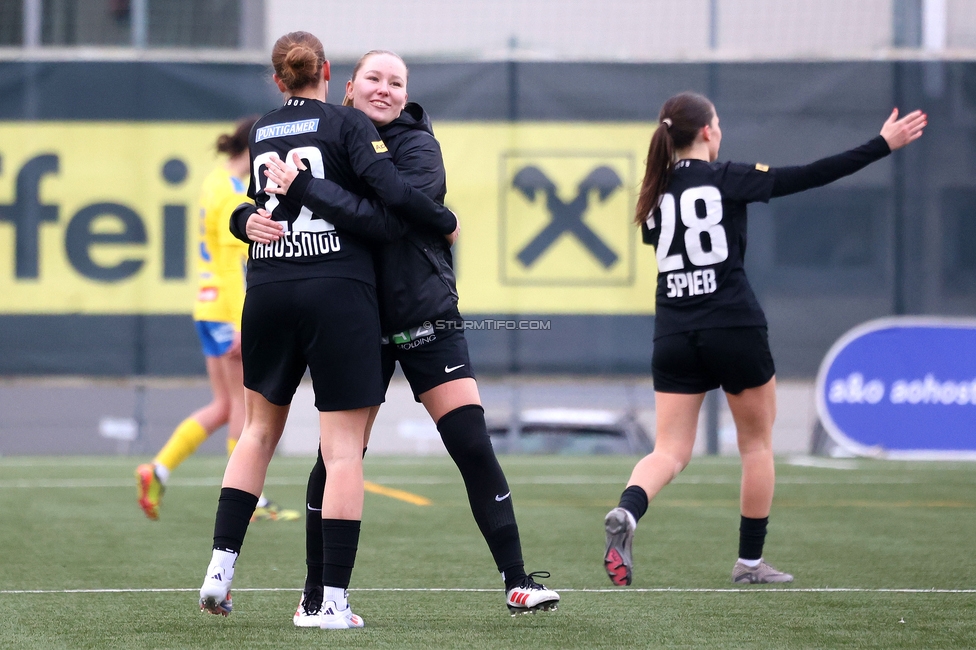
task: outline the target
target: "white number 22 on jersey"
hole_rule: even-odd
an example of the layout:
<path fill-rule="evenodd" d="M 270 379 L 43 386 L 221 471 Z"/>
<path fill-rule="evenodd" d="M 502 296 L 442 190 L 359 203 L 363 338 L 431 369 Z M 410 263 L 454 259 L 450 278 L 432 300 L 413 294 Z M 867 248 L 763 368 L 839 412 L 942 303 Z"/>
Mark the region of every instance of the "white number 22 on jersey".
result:
<path fill-rule="evenodd" d="M 293 154 L 297 154 L 300 159 L 308 160 L 309 170 L 314 178 L 325 179 L 324 164 L 321 152 L 318 148 L 310 146 L 294 148 L 287 152 L 283 158 L 287 165 L 293 168 Z M 294 232 L 322 232 L 334 230 L 334 225 L 323 219 L 312 219 L 313 214 L 309 208 L 302 206 L 299 215 L 291 225 L 290 230 Z M 266 152 L 254 158 L 253 169 L 256 187 L 277 187 L 272 181 L 262 175 L 261 168 L 269 162 L 275 152 Z M 265 207 L 268 212 L 272 212 L 279 204 L 278 194 L 270 194 Z M 287 233 L 290 225 L 285 221 L 281 221 Z"/>
<path fill-rule="evenodd" d="M 685 250 L 689 261 L 695 266 L 706 266 L 722 262 L 728 258 L 728 244 L 724 227 L 720 226 L 723 216 L 723 210 L 720 191 L 712 185 L 686 189 L 680 196 L 679 203 L 681 220 L 686 228 L 684 235 Z M 660 206 L 661 220 L 661 231 L 656 252 L 659 272 L 677 271 L 685 267 L 680 253 L 669 254 L 676 230 L 676 208 L 674 195 L 667 193 L 662 198 Z M 698 200 L 704 201 L 705 216 L 699 219 L 695 205 Z M 708 233 L 711 251 L 704 251 L 702 233 Z"/>

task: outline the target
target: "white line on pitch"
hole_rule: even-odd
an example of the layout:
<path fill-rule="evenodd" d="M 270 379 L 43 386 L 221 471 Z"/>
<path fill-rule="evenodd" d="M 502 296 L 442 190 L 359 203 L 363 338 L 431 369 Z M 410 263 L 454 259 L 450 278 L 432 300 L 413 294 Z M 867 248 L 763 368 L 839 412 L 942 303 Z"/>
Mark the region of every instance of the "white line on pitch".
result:
<path fill-rule="evenodd" d="M 122 488 L 132 488 L 135 480 L 105 479 L 12 479 L 0 481 L 0 489 L 26 488 L 31 489 Z M 905 478 L 866 477 L 862 478 L 851 477 L 845 480 L 807 478 L 803 477 L 783 477 L 776 480 L 779 485 L 857 485 L 921 484 L 926 482 Z M 549 477 L 509 478 L 509 485 L 623 485 L 625 477 L 557 476 Z M 367 477 L 371 481 L 387 485 L 436 485 L 461 484 L 460 478 L 416 477 L 388 477 Z M 689 476 L 676 479 L 674 485 L 739 485 L 740 477 L 699 477 Z M 174 479 L 167 484 L 172 487 L 215 487 L 221 484 L 220 477 L 192 479 Z M 288 478 L 267 478 L 265 486 L 293 486 L 306 485 L 308 479 L 304 477 Z"/>
<path fill-rule="evenodd" d="M 821 458 L 812 456 L 793 457 L 785 461 L 790 465 L 800 467 L 810 467 L 824 469 L 849 470 L 856 470 L 861 468 L 856 460 L 848 460 L 825 458 Z"/>
<path fill-rule="evenodd" d="M 608 588 L 567 588 L 555 587 L 559 592 L 566 593 L 755 593 L 890 593 L 917 594 L 975 594 L 976 589 L 943 589 L 933 588 L 927 589 L 905 588 L 779 588 L 758 588 L 754 587 L 736 588 Z M 0 595 L 33 594 L 80 594 L 103 593 L 186 593 L 199 591 L 191 588 L 121 588 L 115 589 L 17 590 L 0 590 Z M 495 593 L 502 589 L 474 588 L 360 588 L 349 590 L 355 592 L 419 592 L 438 593 L 442 592 Z M 234 592 L 301 592 L 300 586 L 293 588 L 235 588 Z"/>

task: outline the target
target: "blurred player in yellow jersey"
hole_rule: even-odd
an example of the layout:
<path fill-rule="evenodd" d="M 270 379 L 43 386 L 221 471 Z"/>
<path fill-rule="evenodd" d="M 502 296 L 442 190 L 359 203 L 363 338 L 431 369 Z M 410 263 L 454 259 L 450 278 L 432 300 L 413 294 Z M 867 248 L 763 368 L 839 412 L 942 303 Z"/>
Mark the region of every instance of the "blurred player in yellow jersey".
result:
<path fill-rule="evenodd" d="M 139 505 L 150 519 L 158 519 L 162 494 L 171 472 L 188 457 L 216 430 L 226 424 L 228 429 L 227 454 L 232 452 L 241 434 L 245 414 L 240 331 L 245 289 L 244 273 L 248 252 L 247 246 L 229 233 L 229 217 L 236 206 L 248 200 L 246 192 L 250 169 L 248 137 L 255 121 L 256 117 L 239 120 L 233 133 L 220 135 L 216 144 L 217 151 L 228 158 L 208 175 L 201 190 L 196 257 L 199 285 L 193 316 L 201 342 L 213 396 L 210 403 L 196 411 L 178 425 L 168 441 L 151 463 L 142 464 L 136 470 Z M 255 519 L 299 519 L 298 511 L 280 509 L 262 494 L 254 515 Z"/>

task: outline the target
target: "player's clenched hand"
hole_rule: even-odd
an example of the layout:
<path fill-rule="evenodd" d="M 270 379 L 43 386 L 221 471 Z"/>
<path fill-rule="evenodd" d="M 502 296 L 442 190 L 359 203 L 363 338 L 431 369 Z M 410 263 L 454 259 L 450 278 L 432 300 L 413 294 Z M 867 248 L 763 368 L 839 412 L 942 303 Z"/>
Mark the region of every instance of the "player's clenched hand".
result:
<path fill-rule="evenodd" d="M 924 128 L 927 124 L 927 115 L 919 110 L 914 111 L 898 120 L 898 109 L 894 108 L 891 114 L 883 125 L 880 134 L 886 141 L 889 147 L 893 151 L 901 148 L 921 137 Z"/>
<path fill-rule="evenodd" d="M 289 164 L 279 158 L 276 154 L 272 153 L 267 163 L 266 167 L 265 174 L 269 181 L 265 189 L 269 193 L 282 195 L 286 194 L 291 184 L 300 171 L 305 171 L 307 168 L 299 157 L 297 153 L 293 153 L 292 163 Z"/>
<path fill-rule="evenodd" d="M 270 243 L 279 239 L 283 230 L 283 225 L 277 221 L 270 218 L 271 214 L 262 208 L 258 208 L 257 212 L 248 217 L 245 228 L 245 233 L 251 241 L 264 244 Z"/>
<path fill-rule="evenodd" d="M 455 218 L 457 222 L 457 225 L 454 231 L 450 234 L 445 236 L 450 246 L 454 245 L 458 238 L 460 230 L 460 222 L 455 213 Z"/>

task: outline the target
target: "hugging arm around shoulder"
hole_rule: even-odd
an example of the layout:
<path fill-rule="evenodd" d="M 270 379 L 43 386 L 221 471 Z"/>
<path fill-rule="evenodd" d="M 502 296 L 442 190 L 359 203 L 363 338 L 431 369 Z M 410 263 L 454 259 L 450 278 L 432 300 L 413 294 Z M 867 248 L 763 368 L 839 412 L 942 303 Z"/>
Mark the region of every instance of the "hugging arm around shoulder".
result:
<path fill-rule="evenodd" d="M 883 137 L 879 135 L 866 143 L 848 151 L 821 159 L 809 164 L 801 166 L 777 167 L 770 170 L 774 177 L 771 197 L 785 196 L 828 184 L 840 178 L 855 173 L 869 164 L 889 155 L 891 151 Z"/>
<path fill-rule="evenodd" d="M 346 120 L 343 124 L 343 140 L 350 155 L 350 161 L 356 174 L 372 189 L 383 203 L 411 224 L 432 229 L 441 234 L 448 235 L 457 229 L 457 219 L 451 211 L 405 181 L 404 177 L 399 173 L 377 131 L 365 114 L 353 109 L 345 113 Z"/>
<path fill-rule="evenodd" d="M 436 202 L 422 192 L 405 182 L 390 159 L 380 159 L 369 166 L 361 177 L 370 185 L 385 204 L 412 224 L 433 230 L 445 235 L 453 233 L 457 227 L 457 219 L 453 213 L 443 205 Z"/>
<path fill-rule="evenodd" d="M 307 170 L 299 173 L 289 188 L 288 196 L 293 196 L 316 214 L 321 216 L 337 227 L 351 233 L 374 241 L 385 242 L 393 241 L 403 236 L 408 230 L 408 226 L 382 202 L 363 198 L 326 179 L 315 179 Z"/>
<path fill-rule="evenodd" d="M 288 193 L 318 214 L 322 215 L 336 226 L 357 235 L 379 242 L 389 242 L 401 238 L 410 228 L 399 215 L 380 200 L 363 198 L 328 180 L 315 179 L 305 170 L 295 179 Z M 413 225 L 443 233 L 443 229 L 457 223 L 452 214 L 436 200 L 442 198 L 445 190 L 445 173 L 440 149 L 433 137 L 418 137 L 400 148 L 395 168 L 404 182 L 416 191 L 422 192 L 437 206 L 448 213 L 450 219 L 442 223 L 443 215 L 438 212 L 425 214 L 423 219 L 411 220 Z"/>

